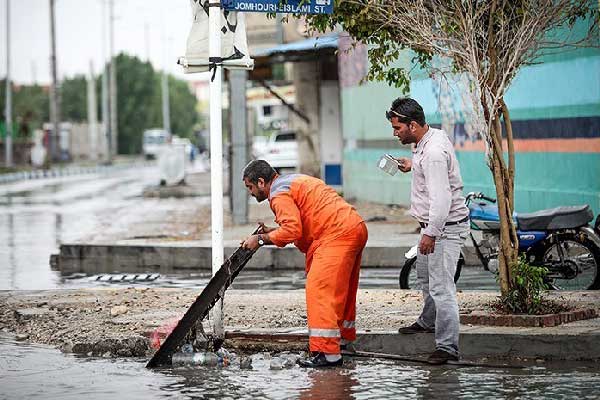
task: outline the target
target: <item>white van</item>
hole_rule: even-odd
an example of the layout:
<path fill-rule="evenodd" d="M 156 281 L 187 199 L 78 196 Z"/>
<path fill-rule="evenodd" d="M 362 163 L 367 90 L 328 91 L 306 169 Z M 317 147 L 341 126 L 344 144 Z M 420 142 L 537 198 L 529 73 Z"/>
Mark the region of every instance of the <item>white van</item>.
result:
<path fill-rule="evenodd" d="M 170 138 L 170 134 L 166 131 L 162 129 L 150 129 L 143 132 L 143 143 L 142 150 L 144 155 L 146 159 L 156 159 L 163 146 L 169 142 Z"/>

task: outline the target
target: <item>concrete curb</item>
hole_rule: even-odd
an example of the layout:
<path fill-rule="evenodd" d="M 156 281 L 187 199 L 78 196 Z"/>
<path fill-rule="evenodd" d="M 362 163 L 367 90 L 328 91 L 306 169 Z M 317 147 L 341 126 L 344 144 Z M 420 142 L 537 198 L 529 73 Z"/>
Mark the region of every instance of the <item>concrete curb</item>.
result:
<path fill-rule="evenodd" d="M 561 332 L 553 331 L 544 332 L 544 328 L 532 329 L 515 329 L 509 330 L 492 327 L 461 327 L 460 344 L 462 357 L 468 359 L 492 358 L 503 359 L 521 359 L 568 360 L 593 361 L 600 359 L 600 347 L 596 345 L 600 340 L 600 329 L 565 329 Z M 357 350 L 407 356 L 416 356 L 430 353 L 435 350 L 433 334 L 400 335 L 396 332 L 358 332 L 355 344 Z M 306 343 L 308 339 L 306 331 L 293 331 L 281 332 L 264 330 L 258 331 L 227 332 L 226 339 L 235 340 L 238 346 L 242 348 L 247 345 L 251 347 L 252 343 L 260 342 L 263 347 L 268 348 L 270 343 L 279 348 L 283 342 L 292 346 Z"/>
<path fill-rule="evenodd" d="M 104 173 L 135 167 L 154 165 L 152 162 L 140 162 L 111 165 L 79 166 L 57 167 L 49 169 L 42 169 L 27 171 L 22 171 L 10 173 L 0 174 L 0 184 L 5 183 L 10 183 L 18 181 L 58 177 L 89 174 Z"/>
<path fill-rule="evenodd" d="M 132 273 L 167 271 L 178 269 L 211 270 L 212 266 L 211 256 L 212 252 L 210 241 L 183 241 L 154 244 L 62 244 L 58 255 L 51 256 L 51 263 L 55 269 L 68 273 L 76 272 L 93 273 L 109 273 L 113 272 Z M 299 270 L 305 269 L 305 256 L 293 246 L 282 248 L 267 246 L 256 253 L 245 268 L 249 269 L 262 270 L 268 269 Z M 368 244 L 363 253 L 362 268 L 399 268 L 406 262 L 404 255 L 411 247 L 376 244 Z M 225 258 L 232 254 L 240 246 L 238 241 L 225 241 Z M 477 264 L 477 258 L 467 256 L 467 264 Z M 466 254 L 475 254 L 467 248 Z"/>

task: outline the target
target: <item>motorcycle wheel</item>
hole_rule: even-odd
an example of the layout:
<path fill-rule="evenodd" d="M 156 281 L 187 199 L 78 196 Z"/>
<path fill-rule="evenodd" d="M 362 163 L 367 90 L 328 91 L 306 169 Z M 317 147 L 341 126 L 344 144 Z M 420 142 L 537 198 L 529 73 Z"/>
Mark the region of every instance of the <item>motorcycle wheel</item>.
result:
<path fill-rule="evenodd" d="M 584 235 L 569 233 L 559 234 L 556 243 L 546 243 L 537 251 L 536 264 L 545 266 L 550 270 L 548 275 L 550 286 L 555 289 L 562 290 L 596 290 L 600 289 L 600 248 L 592 241 Z M 558 246 L 561 246 L 565 258 L 565 262 L 562 266 L 554 267 L 553 264 L 557 263 L 559 259 L 558 252 Z"/>
<path fill-rule="evenodd" d="M 409 289 L 418 287 L 417 286 L 416 256 L 412 258 L 407 260 L 403 266 L 400 272 L 399 277 L 399 285 L 401 289 Z M 461 271 L 465 261 L 461 251 L 459 258 L 454 278 L 454 282 L 456 283 L 460 276 Z"/>

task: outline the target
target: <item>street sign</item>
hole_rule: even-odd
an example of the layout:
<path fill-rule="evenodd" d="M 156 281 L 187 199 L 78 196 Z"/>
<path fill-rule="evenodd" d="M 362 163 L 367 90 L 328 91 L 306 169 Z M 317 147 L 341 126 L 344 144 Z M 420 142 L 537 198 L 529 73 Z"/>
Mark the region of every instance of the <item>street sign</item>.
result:
<path fill-rule="evenodd" d="M 222 8 L 229 11 L 246 12 L 277 13 L 317 14 L 329 14 L 333 13 L 333 6 L 334 0 L 221 0 Z"/>

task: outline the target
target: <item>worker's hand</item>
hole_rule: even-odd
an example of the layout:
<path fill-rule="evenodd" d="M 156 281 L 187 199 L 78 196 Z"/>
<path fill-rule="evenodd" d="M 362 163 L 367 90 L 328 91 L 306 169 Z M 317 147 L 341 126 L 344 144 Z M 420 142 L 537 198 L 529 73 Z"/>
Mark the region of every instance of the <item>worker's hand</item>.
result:
<path fill-rule="evenodd" d="M 276 228 L 267 226 L 262 222 L 258 222 L 259 226 L 259 233 L 265 233 L 267 234 L 275 230 Z"/>
<path fill-rule="evenodd" d="M 412 167 L 412 162 L 409 158 L 403 157 L 401 158 L 394 158 L 394 159 L 398 164 L 398 169 L 401 171 L 405 173 L 411 171 Z"/>
<path fill-rule="evenodd" d="M 240 242 L 242 248 L 251 250 L 255 250 L 259 248 L 260 247 L 258 241 L 258 235 L 252 235 Z"/>
<path fill-rule="evenodd" d="M 433 253 L 435 248 L 435 238 L 424 234 L 422 237 L 418 247 L 421 254 L 426 255 Z"/>

